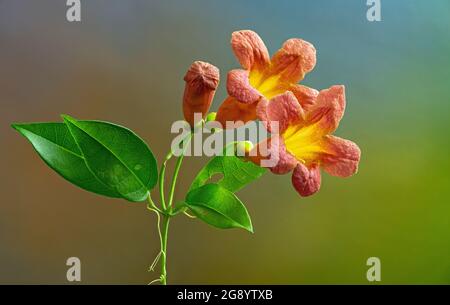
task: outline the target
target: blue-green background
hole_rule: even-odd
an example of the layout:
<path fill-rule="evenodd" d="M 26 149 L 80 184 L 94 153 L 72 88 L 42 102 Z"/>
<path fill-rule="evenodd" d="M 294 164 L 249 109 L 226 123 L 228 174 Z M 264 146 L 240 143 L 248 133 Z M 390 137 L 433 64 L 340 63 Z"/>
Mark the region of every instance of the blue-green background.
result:
<path fill-rule="evenodd" d="M 267 1 L 156 1 L 82 0 L 82 23 L 67 23 L 65 1 L 0 0 L 0 139 L 1 143 L 0 174 L 0 283 L 66 283 L 66 258 L 76 256 L 82 260 L 82 283 L 146 283 L 158 276 L 146 271 L 159 248 L 154 217 L 142 205 L 104 198 L 80 190 L 66 182 L 45 166 L 26 141 L 9 127 L 10 122 L 59 120 L 59 113 L 68 113 L 79 118 L 108 120 L 128 126 L 146 139 L 161 161 L 173 137 L 169 132 L 172 122 L 181 118 L 182 77 L 193 59 L 209 61 L 221 69 L 222 82 L 213 106 L 214 111 L 225 97 L 225 76 L 227 71 L 238 66 L 229 45 L 231 31 L 251 28 L 259 33 L 273 54 L 287 38 L 300 37 L 313 43 L 317 50 L 318 62 L 315 70 L 306 77 L 304 84 L 320 89 L 343 83 L 347 90 L 347 110 L 337 134 L 357 142 L 363 150 L 359 174 L 346 180 L 323 175 L 322 189 L 317 195 L 306 199 L 299 197 L 292 188 L 289 176 L 267 175 L 239 193 L 252 215 L 255 231 L 253 235 L 241 230 L 222 231 L 184 217 L 176 218 L 171 224 L 168 259 L 169 283 L 366 283 L 366 258 L 374 256 L 381 258 L 383 283 L 450 283 L 450 176 L 449 172 L 450 66 L 450 3 L 446 0 L 382 0 L 382 22 L 367 22 L 365 0 Z M 191 157 L 184 165 L 179 198 L 188 187 L 191 179 L 207 159 Z"/>

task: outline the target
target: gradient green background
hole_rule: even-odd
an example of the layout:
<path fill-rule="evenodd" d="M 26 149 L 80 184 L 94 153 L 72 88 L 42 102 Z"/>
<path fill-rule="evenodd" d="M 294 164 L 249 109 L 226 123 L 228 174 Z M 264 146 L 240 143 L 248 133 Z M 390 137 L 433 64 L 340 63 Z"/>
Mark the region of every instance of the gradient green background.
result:
<path fill-rule="evenodd" d="M 82 0 L 82 23 L 67 23 L 65 1 L 38 1 L 0 0 L 0 101 L 1 105 L 0 212 L 0 283 L 66 283 L 66 258 L 76 256 L 82 260 L 82 283 L 131 283 L 144 284 L 158 276 L 146 271 L 159 249 L 154 215 L 147 212 L 144 205 L 100 197 L 74 187 L 49 169 L 38 157 L 28 142 L 8 126 L 13 122 L 59 120 L 59 113 L 67 113 L 79 118 L 108 120 L 130 127 L 145 139 L 159 159 L 166 153 L 173 136 L 169 132 L 172 122 L 180 119 L 184 72 L 193 60 L 210 61 L 221 69 L 222 82 L 212 109 L 216 109 L 225 96 L 225 77 L 227 70 L 238 67 L 229 45 L 231 31 L 251 28 L 259 33 L 273 54 L 287 38 L 299 37 L 312 42 L 319 51 L 316 69 L 306 77 L 304 84 L 320 89 L 336 84 L 345 84 L 347 89 L 347 110 L 337 134 L 356 141 L 363 151 L 359 174 L 346 180 L 324 175 L 321 192 L 311 198 L 300 198 L 291 187 L 290 176 L 267 175 L 239 193 L 252 215 L 255 235 L 239 230 L 219 230 L 185 217 L 178 217 L 171 223 L 168 256 L 169 283 L 366 283 L 366 259 L 374 255 L 382 260 L 382 283 L 450 283 L 450 196 L 449 187 L 450 5 L 448 0 L 419 1 L 403 0 L 382 0 L 382 22 L 369 23 L 366 18 L 366 0 L 294 1 L 151 1 Z M 192 178 L 207 159 L 191 158 L 185 161 L 178 197 L 182 196 Z"/>

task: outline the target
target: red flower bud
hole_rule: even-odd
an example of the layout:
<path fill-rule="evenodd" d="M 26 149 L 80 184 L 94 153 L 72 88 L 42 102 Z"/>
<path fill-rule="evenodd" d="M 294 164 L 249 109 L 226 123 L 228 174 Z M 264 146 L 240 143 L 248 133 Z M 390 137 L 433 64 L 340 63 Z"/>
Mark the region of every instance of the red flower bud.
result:
<path fill-rule="evenodd" d="M 191 65 L 184 78 L 186 84 L 183 99 L 183 111 L 185 119 L 192 127 L 195 125 L 194 118 L 194 113 L 201 113 L 201 117 L 204 118 L 210 107 L 219 82 L 219 69 L 216 67 L 206 62 L 196 61 Z"/>

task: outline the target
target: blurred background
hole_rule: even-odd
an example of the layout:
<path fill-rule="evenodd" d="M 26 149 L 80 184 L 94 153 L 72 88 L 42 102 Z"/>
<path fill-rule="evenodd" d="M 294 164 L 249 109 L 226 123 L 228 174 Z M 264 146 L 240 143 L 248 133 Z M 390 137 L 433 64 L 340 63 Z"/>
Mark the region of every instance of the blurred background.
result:
<path fill-rule="evenodd" d="M 239 230 L 218 230 L 196 220 L 178 216 L 171 224 L 168 249 L 169 282 L 181 284 L 253 283 L 262 284 L 366 283 L 366 260 L 373 256 L 381 258 L 382 283 L 450 283 L 450 143 L 448 134 L 450 125 L 450 4 L 447 0 L 419 1 L 404 0 L 382 1 L 382 22 L 368 22 L 366 0 L 266 1 L 161 1 L 81 0 L 81 23 L 66 22 L 66 1 L 0 0 L 0 151 L 0 283 L 66 283 L 66 258 L 76 256 L 82 261 L 82 284 L 146 284 L 159 275 L 146 271 L 159 250 L 155 216 L 145 209 L 145 205 L 105 198 L 81 190 L 62 179 L 42 162 L 29 143 L 9 126 L 12 122 L 59 121 L 61 112 L 78 118 L 107 120 L 129 127 L 147 141 L 160 161 L 166 153 L 173 137 L 170 133 L 171 124 L 182 117 L 181 106 L 184 73 L 194 59 L 208 61 L 220 68 L 222 79 L 212 110 L 216 110 L 225 96 L 225 75 L 228 70 L 239 67 L 229 45 L 230 35 L 234 30 L 253 29 L 261 35 L 272 55 L 287 38 L 298 37 L 314 43 L 318 60 L 315 70 L 306 77 L 304 84 L 320 89 L 343 83 L 347 90 L 347 111 L 336 134 L 357 142 L 363 151 L 359 174 L 346 180 L 324 175 L 321 192 L 311 198 L 300 198 L 291 186 L 290 176 L 266 175 L 239 193 L 252 215 L 255 235 Z M 190 157 L 183 165 L 178 198 L 186 191 L 192 179 L 207 159 Z"/>

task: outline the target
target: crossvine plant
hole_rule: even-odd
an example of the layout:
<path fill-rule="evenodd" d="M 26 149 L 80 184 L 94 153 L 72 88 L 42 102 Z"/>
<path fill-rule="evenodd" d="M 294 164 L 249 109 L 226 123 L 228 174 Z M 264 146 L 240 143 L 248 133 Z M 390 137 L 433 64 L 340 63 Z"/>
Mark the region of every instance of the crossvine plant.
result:
<path fill-rule="evenodd" d="M 121 198 L 133 202 L 147 202 L 147 209 L 157 214 L 157 229 L 160 240 L 160 251 L 149 269 L 153 270 L 159 260 L 161 267 L 161 274 L 158 280 L 163 284 L 167 284 L 167 270 L 166 266 L 168 233 L 170 220 L 188 210 L 198 218 L 213 226 L 220 228 L 241 228 L 253 232 L 250 217 L 244 205 L 234 193 L 263 174 L 265 170 L 234 155 L 213 157 L 197 175 L 184 199 L 175 204 L 174 195 L 184 155 L 174 157 L 172 150 L 166 155 L 158 172 L 156 159 L 147 144 L 131 130 L 115 124 L 99 121 L 77 120 L 67 115 L 62 115 L 63 122 L 13 124 L 12 126 L 30 141 L 36 151 L 46 164 L 67 180 L 88 191 L 113 198 Z M 166 165 L 173 158 L 177 159 L 168 194 L 164 189 L 166 182 Z M 208 183 L 209 179 L 218 172 L 224 176 L 217 183 Z M 159 200 L 157 204 L 152 197 L 152 191 L 159 184 Z"/>
<path fill-rule="evenodd" d="M 320 168 L 334 176 L 347 177 L 357 172 L 361 152 L 355 143 L 331 135 L 337 127 L 345 109 L 345 95 L 343 86 L 336 86 L 320 91 L 298 84 L 305 74 L 313 69 L 316 61 L 314 46 L 300 39 L 289 39 L 271 59 L 267 49 L 259 36 L 254 32 L 247 30 L 233 33 L 231 42 L 234 53 L 244 69 L 228 72 L 227 89 L 229 95 L 221 105 L 217 113 L 208 113 L 219 82 L 219 70 L 211 64 L 197 61 L 192 64 L 184 78 L 186 84 L 183 99 L 183 113 L 190 130 L 181 141 L 182 153 L 177 153 L 171 148 L 158 168 L 156 158 L 147 144 L 131 130 L 109 122 L 76 119 L 68 115 L 62 115 L 62 122 L 28 123 L 16 123 L 11 126 L 30 141 L 35 150 L 47 165 L 68 181 L 85 190 L 112 198 L 121 198 L 131 202 L 145 202 L 148 210 L 157 215 L 157 230 L 160 241 L 160 250 L 149 269 L 153 271 L 159 263 L 160 275 L 154 282 L 167 283 L 167 247 L 169 226 L 173 217 L 183 214 L 200 220 L 219 229 L 238 228 L 253 232 L 252 222 L 245 206 L 235 193 L 267 172 L 266 166 L 275 174 L 284 174 L 292 172 L 292 185 L 301 196 L 310 196 L 319 190 L 321 182 Z M 180 200 L 175 200 L 174 196 L 186 148 L 195 131 L 209 122 L 216 122 L 223 128 L 228 127 L 227 122 L 246 122 L 261 120 L 271 136 L 257 144 L 233 142 L 223 148 L 226 153 L 212 157 L 196 176 L 185 196 Z M 169 190 L 165 190 L 167 165 L 172 159 L 176 159 Z M 274 164 L 264 166 L 262 161 L 277 156 Z M 212 177 L 218 174 L 222 176 L 219 181 L 213 181 Z M 158 185 L 159 199 L 152 196 Z M 281 127 L 276 133 L 274 125 Z M 220 132 L 222 128 L 216 128 L 214 132 Z"/>

